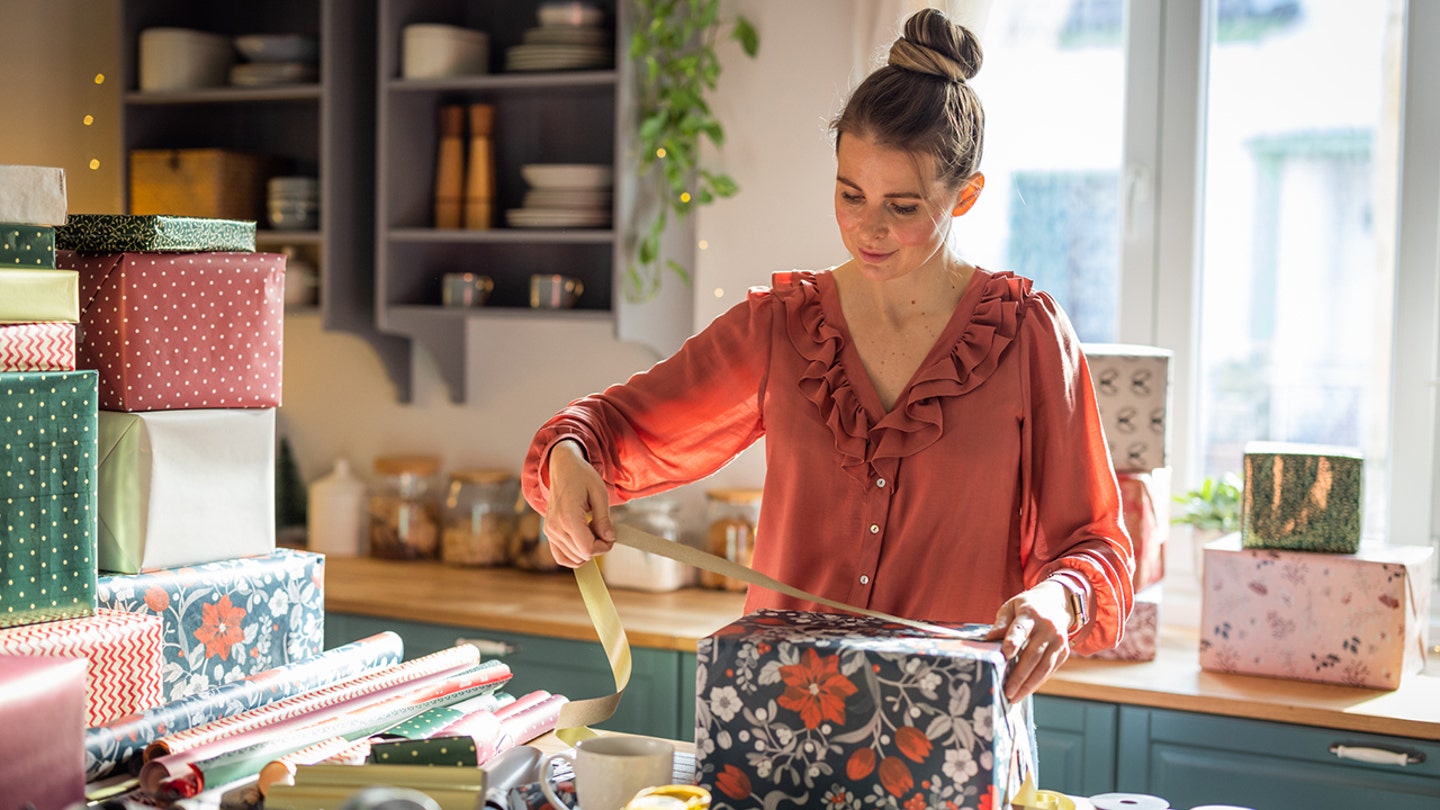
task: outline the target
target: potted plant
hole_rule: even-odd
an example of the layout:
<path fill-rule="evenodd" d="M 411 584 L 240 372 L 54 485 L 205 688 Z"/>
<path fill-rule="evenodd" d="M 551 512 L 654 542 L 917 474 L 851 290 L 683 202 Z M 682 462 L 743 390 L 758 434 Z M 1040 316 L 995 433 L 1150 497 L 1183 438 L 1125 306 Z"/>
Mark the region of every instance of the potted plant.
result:
<path fill-rule="evenodd" d="M 657 291 L 666 266 L 688 284 L 690 270 L 674 259 L 662 259 L 661 239 L 672 217 L 684 218 L 697 206 L 736 194 L 739 186 L 726 174 L 705 169 L 700 160 L 702 139 L 708 139 L 716 149 L 723 145 L 725 132 L 704 98 L 715 87 L 721 69 L 716 51 L 717 39 L 725 30 L 751 58 L 758 52 L 758 33 L 749 20 L 740 15 L 727 22 L 719 17 L 719 0 L 636 0 L 637 19 L 628 54 L 638 65 L 637 101 L 639 108 L 638 145 L 641 175 L 654 180 L 658 200 L 636 219 L 634 257 L 627 271 L 626 294 L 633 300 L 646 300 Z"/>
<path fill-rule="evenodd" d="M 1173 501 L 1180 506 L 1171 523 L 1190 525 L 1196 576 L 1203 576 L 1203 549 L 1205 545 L 1227 534 L 1239 531 L 1244 487 L 1242 478 L 1232 471 L 1217 477 L 1206 477 L 1198 487 L 1173 496 Z"/>

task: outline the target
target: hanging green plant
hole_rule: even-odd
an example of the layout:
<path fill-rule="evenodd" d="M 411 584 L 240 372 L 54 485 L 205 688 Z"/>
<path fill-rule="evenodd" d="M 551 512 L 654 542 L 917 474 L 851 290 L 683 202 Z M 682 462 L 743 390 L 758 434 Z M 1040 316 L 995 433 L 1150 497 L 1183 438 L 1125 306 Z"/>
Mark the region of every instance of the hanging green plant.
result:
<path fill-rule="evenodd" d="M 647 300 L 659 289 L 666 267 L 688 284 L 691 278 L 689 269 L 674 259 L 661 257 L 661 239 L 672 218 L 688 217 L 694 207 L 735 195 L 739 188 L 729 175 L 707 169 L 700 164 L 701 138 L 708 138 L 716 148 L 724 146 L 724 130 L 705 99 L 706 93 L 715 89 L 721 68 L 714 47 L 724 31 L 752 58 L 758 51 L 758 33 L 749 20 L 739 14 L 729 22 L 720 19 L 719 0 L 635 0 L 637 11 L 635 30 L 630 42 L 630 57 L 638 66 L 639 150 L 641 178 L 660 172 L 663 198 L 637 222 L 633 260 L 628 269 L 627 293 L 632 300 Z"/>

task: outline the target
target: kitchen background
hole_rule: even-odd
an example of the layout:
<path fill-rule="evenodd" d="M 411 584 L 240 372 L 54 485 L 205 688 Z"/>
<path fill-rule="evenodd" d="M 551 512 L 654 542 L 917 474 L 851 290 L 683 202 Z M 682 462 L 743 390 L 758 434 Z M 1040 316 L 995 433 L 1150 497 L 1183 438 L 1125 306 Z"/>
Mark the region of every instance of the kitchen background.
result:
<path fill-rule="evenodd" d="M 1120 39 L 1120 2 L 950 3 L 977 26 L 990 49 L 978 82 L 990 119 L 985 169 L 990 182 L 979 207 L 958 223 L 958 241 L 974 262 L 1033 275 L 1059 295 L 1087 340 L 1156 344 L 1174 349 L 1175 491 L 1239 465 L 1239 443 L 1249 437 L 1362 446 L 1367 455 L 1367 537 L 1409 543 L 1429 542 L 1436 501 L 1434 388 L 1437 185 L 1434 157 L 1415 146 L 1436 128 L 1433 101 L 1409 94 L 1414 129 L 1402 137 L 1403 59 L 1417 75 L 1437 75 L 1433 59 L 1400 49 L 1407 10 L 1412 33 L 1440 28 L 1426 3 L 1269 2 L 1220 3 L 1214 46 L 1199 55 L 1176 37 L 1203 25 L 1198 3 L 1135 3 L 1130 25 L 1149 26 L 1154 38 Z M 759 56 L 750 60 L 729 42 L 720 47 L 724 70 L 711 104 L 726 127 L 727 143 L 714 164 L 737 179 L 741 194 L 697 211 L 693 323 L 697 329 L 777 269 L 825 267 L 844 258 L 832 217 L 833 157 L 825 127 L 850 85 L 894 34 L 886 24 L 919 3 L 896 0 L 730 0 L 723 8 L 747 14 L 762 34 Z M 440 455 L 444 467 L 518 466 L 536 425 L 568 400 L 624 378 L 659 358 L 649 347 L 617 340 L 608 320 L 473 319 L 467 331 L 466 402 L 454 403 L 430 353 L 415 348 L 411 403 L 401 403 L 375 352 L 359 338 L 323 329 L 316 314 L 292 310 L 286 317 L 284 403 L 278 418 L 304 478 L 313 481 L 343 456 L 364 473 L 378 455 L 422 452 Z M 15 116 L 0 132 L 2 162 L 65 166 L 72 212 L 115 212 L 122 208 L 120 3 L 115 0 L 2 0 L 0 87 Z M 759 446 L 708 481 L 682 492 L 692 517 L 708 487 L 758 485 L 763 471 Z M 1209 70 L 1208 120 L 1200 115 L 1194 70 Z M 1195 255 L 1204 255 L 1201 285 L 1187 271 Z M 1046 248 L 1065 257 L 1056 272 L 1046 262 Z M 1191 555 L 1171 552 L 1182 570 Z M 1196 203 L 1196 185 L 1212 191 Z"/>

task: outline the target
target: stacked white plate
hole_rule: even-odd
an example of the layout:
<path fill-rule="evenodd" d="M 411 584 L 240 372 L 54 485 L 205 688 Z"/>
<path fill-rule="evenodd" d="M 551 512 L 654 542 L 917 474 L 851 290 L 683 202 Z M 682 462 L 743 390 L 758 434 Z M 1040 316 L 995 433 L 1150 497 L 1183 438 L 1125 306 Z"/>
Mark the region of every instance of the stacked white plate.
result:
<path fill-rule="evenodd" d="M 603 164 L 528 164 L 521 167 L 521 174 L 529 187 L 521 208 L 507 210 L 507 222 L 512 227 L 523 228 L 608 227 L 612 220 L 613 167 Z"/>
<path fill-rule="evenodd" d="M 291 33 L 287 34 L 257 34 L 237 36 L 233 40 L 235 50 L 246 60 L 229 68 L 230 85 L 251 87 L 315 82 L 318 78 L 319 47 L 317 38 L 308 35 Z"/>
<path fill-rule="evenodd" d="M 523 32 L 522 44 L 507 48 L 505 70 L 517 72 L 609 68 L 614 64 L 612 34 L 603 26 L 603 13 L 598 7 L 581 2 L 542 3 L 538 10 L 539 26 Z"/>

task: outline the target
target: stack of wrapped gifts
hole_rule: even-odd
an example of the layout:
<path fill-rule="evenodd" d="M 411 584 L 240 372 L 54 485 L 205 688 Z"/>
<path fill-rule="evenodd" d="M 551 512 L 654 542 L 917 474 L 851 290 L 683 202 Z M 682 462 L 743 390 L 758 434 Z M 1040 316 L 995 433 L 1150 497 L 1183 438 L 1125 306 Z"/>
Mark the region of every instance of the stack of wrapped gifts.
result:
<path fill-rule="evenodd" d="M 66 215 L 63 171 L 36 167 L 0 167 L 0 218 L 5 221 L 0 286 L 0 592 L 0 763 L 0 797 L 22 799 L 39 810 L 64 808 L 95 795 L 130 793 L 158 803 L 257 779 L 268 768 L 270 782 L 287 782 L 299 766 L 325 761 L 366 762 L 377 747 L 460 736 L 473 764 L 553 728 L 563 697 L 536 692 L 517 699 L 501 691 L 511 672 L 502 661 L 481 661 L 478 649 L 465 645 L 405 662 L 400 637 L 388 632 L 324 651 L 324 556 L 276 547 L 274 518 L 275 418 L 280 399 L 284 256 L 254 252 L 255 223 L 165 216 Z M 428 754 L 406 749 L 408 762 Z"/>
<path fill-rule="evenodd" d="M 1434 552 L 1429 546 L 1362 544 L 1363 458 L 1357 449 L 1336 446 L 1275 442 L 1251 442 L 1245 449 L 1241 531 L 1210 543 L 1204 549 L 1200 660 L 1202 669 L 1316 681 L 1380 689 L 1397 689 L 1405 675 L 1424 667 Z"/>
<path fill-rule="evenodd" d="M 1124 522 L 1133 543 L 1135 555 L 1134 606 L 1122 640 L 1116 648 L 1087 656 L 1093 658 L 1139 661 L 1155 659 L 1166 545 L 1170 530 L 1171 472 L 1169 464 L 1171 351 L 1151 346 L 1124 344 L 1086 344 L 1084 348 L 1100 414 L 1120 490 Z"/>

